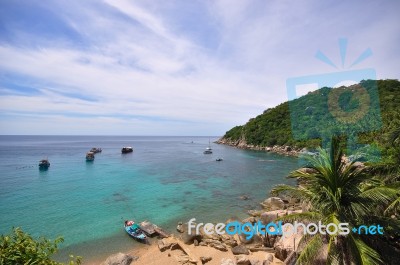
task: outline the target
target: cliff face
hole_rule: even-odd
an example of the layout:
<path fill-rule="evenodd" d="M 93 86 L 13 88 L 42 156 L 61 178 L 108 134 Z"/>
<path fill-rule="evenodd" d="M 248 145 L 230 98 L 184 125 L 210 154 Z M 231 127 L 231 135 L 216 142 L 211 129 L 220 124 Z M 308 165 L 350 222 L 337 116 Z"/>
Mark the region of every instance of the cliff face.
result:
<path fill-rule="evenodd" d="M 359 143 L 376 145 L 383 151 L 381 155 L 390 156 L 398 152 L 397 147 L 389 145 L 387 137 L 391 132 L 400 127 L 400 82 L 396 80 L 366 80 L 350 87 L 330 88 L 325 87 L 289 102 L 283 103 L 273 108 L 268 109 L 256 117 L 251 119 L 244 125 L 235 127 L 226 132 L 224 136 L 216 142 L 245 149 L 262 150 L 291 155 L 296 155 L 305 148 L 313 149 L 321 145 L 321 139 L 337 135 L 345 137 L 356 137 Z"/>

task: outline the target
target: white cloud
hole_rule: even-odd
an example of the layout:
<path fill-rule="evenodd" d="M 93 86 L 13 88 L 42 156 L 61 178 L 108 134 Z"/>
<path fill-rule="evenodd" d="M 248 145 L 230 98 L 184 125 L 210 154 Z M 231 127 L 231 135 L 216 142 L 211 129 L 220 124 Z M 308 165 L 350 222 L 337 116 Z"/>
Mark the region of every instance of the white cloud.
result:
<path fill-rule="evenodd" d="M 399 50 L 393 43 L 400 24 L 397 16 L 392 11 L 376 18 L 369 28 L 361 27 L 366 19 L 361 13 L 369 7 L 343 4 L 331 9 L 319 2 L 295 3 L 252 1 L 241 1 L 235 5 L 224 1 L 206 2 L 208 13 L 202 14 L 198 22 L 200 28 L 202 22 L 212 20 L 218 44 L 214 49 L 207 45 L 207 33 L 197 33 L 205 40 L 200 43 L 192 38 L 190 24 L 182 32 L 171 23 L 179 24 L 182 18 L 178 7 L 172 14 L 167 8 L 147 2 L 110 1 L 104 3 L 92 2 L 80 2 L 49 4 L 48 7 L 81 36 L 83 42 L 73 39 L 52 41 L 39 35 L 32 36 L 40 45 L 27 45 L 30 39 L 20 45 L 4 42 L 0 42 L 0 71 L 25 77 L 17 82 L 36 88 L 40 93 L 25 95 L 20 91 L 11 93 L 12 89 L 3 82 L 0 97 L 0 111 L 9 115 L 21 115 L 14 121 L 0 117 L 1 128 L 15 128 L 8 133 L 17 133 L 21 129 L 39 133 L 58 120 L 75 126 L 76 131 L 86 132 L 88 120 L 99 125 L 104 134 L 113 134 L 113 128 L 118 131 L 124 122 L 134 122 L 134 131 L 152 135 L 156 128 L 168 134 L 222 134 L 231 127 L 243 123 L 266 109 L 287 100 L 285 85 L 286 79 L 294 76 L 324 73 L 333 70 L 312 57 L 319 48 L 337 61 L 339 55 L 337 40 L 340 36 L 349 37 L 349 58 L 369 47 L 373 49 L 375 57 L 368 66 L 376 68 L 380 78 L 398 78 L 397 70 L 400 63 L 390 54 L 398 54 Z M 41 117 L 41 125 L 28 122 L 27 113 Z M 359 17 L 348 18 L 360 7 Z M 355 24 L 349 27 L 346 23 L 351 21 Z"/>

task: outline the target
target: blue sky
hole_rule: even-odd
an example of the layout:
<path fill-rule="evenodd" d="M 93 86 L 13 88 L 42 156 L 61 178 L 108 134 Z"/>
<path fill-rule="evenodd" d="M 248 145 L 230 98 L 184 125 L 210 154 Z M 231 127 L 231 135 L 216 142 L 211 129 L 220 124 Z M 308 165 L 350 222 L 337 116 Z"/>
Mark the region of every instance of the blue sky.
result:
<path fill-rule="evenodd" d="M 65 134 L 134 135 L 221 135 L 227 130 L 287 100 L 286 80 L 292 77 L 330 73 L 346 70 L 366 48 L 372 49 L 372 56 L 350 69 L 375 68 L 378 79 L 399 78 L 400 30 L 400 1 L 148 1 L 107 0 L 103 1 L 45 1 L 0 0 L 0 134 Z M 347 38 L 348 46 L 345 64 L 342 69 L 338 38 Z M 339 69 L 322 62 L 315 57 L 318 50 L 324 53 Z"/>

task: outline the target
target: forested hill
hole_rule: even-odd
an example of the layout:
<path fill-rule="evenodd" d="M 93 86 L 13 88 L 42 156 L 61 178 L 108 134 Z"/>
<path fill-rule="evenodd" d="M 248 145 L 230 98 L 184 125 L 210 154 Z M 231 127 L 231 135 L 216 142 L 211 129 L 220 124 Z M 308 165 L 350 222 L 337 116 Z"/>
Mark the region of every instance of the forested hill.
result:
<path fill-rule="evenodd" d="M 291 101 L 283 103 L 273 108 L 265 110 L 261 115 L 251 119 L 244 125 L 231 128 L 219 141 L 233 145 L 246 144 L 261 147 L 266 147 L 275 145 L 297 147 L 297 148 L 308 147 L 312 148 L 321 145 L 321 138 L 328 137 L 332 135 L 343 135 L 343 137 L 357 137 L 357 141 L 366 144 L 377 144 L 385 156 L 395 153 L 395 147 L 388 144 L 389 136 L 396 128 L 400 128 L 400 82 L 396 80 L 367 80 L 348 87 L 330 88 L 325 87 Z"/>

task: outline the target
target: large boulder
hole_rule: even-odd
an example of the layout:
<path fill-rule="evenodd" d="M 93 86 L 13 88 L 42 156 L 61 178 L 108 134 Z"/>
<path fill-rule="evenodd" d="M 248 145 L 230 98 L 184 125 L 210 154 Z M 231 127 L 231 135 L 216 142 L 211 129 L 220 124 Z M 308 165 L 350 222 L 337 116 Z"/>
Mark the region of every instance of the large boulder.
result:
<path fill-rule="evenodd" d="M 243 234 L 238 235 L 239 239 L 242 244 L 249 244 L 253 243 L 254 239 L 254 236 L 250 237 L 252 238 L 246 238 L 248 237 L 247 235 L 242 233 Z"/>
<path fill-rule="evenodd" d="M 263 211 L 259 210 L 248 210 L 247 212 L 250 216 L 257 217 L 261 215 Z"/>
<path fill-rule="evenodd" d="M 282 199 L 278 197 L 270 197 L 260 204 L 263 206 L 263 207 L 268 209 L 273 210 L 283 209 L 284 207 L 284 203 Z"/>
<path fill-rule="evenodd" d="M 273 222 L 279 217 L 283 216 L 287 213 L 286 212 L 285 210 L 272 210 L 274 211 L 270 211 L 262 213 L 260 217 L 260 221 L 264 224 L 269 224 L 267 223 Z"/>
<path fill-rule="evenodd" d="M 281 260 L 285 260 L 286 259 L 288 255 L 288 251 L 287 249 L 282 247 L 281 245 L 277 244 L 275 248 L 275 257 Z"/>
<path fill-rule="evenodd" d="M 216 249 L 224 252 L 228 251 L 228 250 L 225 244 L 222 243 L 218 241 L 216 242 L 211 243 L 208 245 Z"/>
<path fill-rule="evenodd" d="M 250 265 L 250 261 L 248 257 L 249 256 L 243 255 L 239 255 L 235 256 L 236 260 L 236 264 L 239 265 Z"/>
<path fill-rule="evenodd" d="M 208 256 L 201 256 L 200 259 L 201 263 L 204 264 L 212 260 L 212 257 Z"/>
<path fill-rule="evenodd" d="M 221 264 L 219 265 L 236 265 L 234 261 L 231 259 L 227 258 L 223 258 L 222 260 L 221 258 Z"/>
<path fill-rule="evenodd" d="M 181 235 L 182 239 L 182 241 L 186 244 L 193 244 L 195 239 L 196 240 L 199 242 L 201 241 L 202 237 L 202 235 L 200 234 L 196 234 L 196 228 L 192 227 L 189 235 L 188 226 L 189 225 L 185 224 L 182 226 L 184 231 Z"/>
<path fill-rule="evenodd" d="M 177 226 L 177 228 L 176 228 L 179 233 L 184 233 L 185 231 L 184 226 L 183 228 L 183 223 L 181 222 L 179 222 Z"/>
<path fill-rule="evenodd" d="M 303 167 L 305 168 L 301 168 L 297 170 L 301 172 L 303 173 L 312 174 L 318 172 L 314 169 L 310 168 Z"/>
<path fill-rule="evenodd" d="M 119 253 L 112 255 L 107 258 L 106 261 L 103 262 L 102 265 L 129 265 L 134 261 L 138 259 L 138 257 L 134 257 L 123 253 Z"/>
<path fill-rule="evenodd" d="M 240 254 L 248 255 L 250 254 L 249 250 L 243 245 L 239 245 L 232 248 L 232 253 L 235 255 L 242 255 Z"/>
<path fill-rule="evenodd" d="M 263 265 L 269 265 L 273 263 L 274 258 L 272 253 L 268 253 L 265 258 L 264 263 L 263 261 Z"/>

